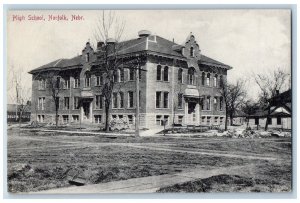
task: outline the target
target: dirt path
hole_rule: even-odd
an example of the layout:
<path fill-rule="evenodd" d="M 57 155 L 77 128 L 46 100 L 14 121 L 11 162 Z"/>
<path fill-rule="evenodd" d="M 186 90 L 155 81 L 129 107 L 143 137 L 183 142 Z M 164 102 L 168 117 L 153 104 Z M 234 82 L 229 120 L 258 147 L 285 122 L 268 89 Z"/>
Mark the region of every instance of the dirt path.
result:
<path fill-rule="evenodd" d="M 63 188 L 54 189 L 30 193 L 28 194 L 80 194 L 87 193 L 85 194 L 98 193 L 154 193 L 160 188 L 164 187 L 197 179 L 201 179 L 210 177 L 216 175 L 223 174 L 234 175 L 251 176 L 253 167 L 253 165 L 249 164 L 250 165 L 228 167 L 220 168 L 212 170 L 207 170 L 200 168 L 190 170 L 186 170 L 180 173 L 163 175 L 156 176 L 152 176 L 140 178 L 135 178 L 126 180 L 110 182 L 107 183 L 95 184 L 77 187 L 75 186 Z"/>
<path fill-rule="evenodd" d="M 47 138 L 34 138 L 30 137 L 30 140 L 33 140 L 57 143 L 61 143 L 61 146 L 45 146 L 23 147 L 10 147 L 9 150 L 30 150 L 34 149 L 39 150 L 44 150 L 48 148 L 75 147 L 87 147 L 91 146 L 93 147 L 112 146 L 112 145 L 124 147 L 129 147 L 142 149 L 155 150 L 182 153 L 197 154 L 202 155 L 217 156 L 235 158 L 249 159 L 264 160 L 273 161 L 277 159 L 276 157 L 263 156 L 252 153 L 243 153 L 235 154 L 237 153 L 224 152 L 216 150 L 198 149 L 193 149 L 177 148 L 170 143 L 161 143 L 156 147 L 157 143 L 144 143 L 146 144 L 138 143 L 96 143 L 88 141 L 55 140 Z"/>

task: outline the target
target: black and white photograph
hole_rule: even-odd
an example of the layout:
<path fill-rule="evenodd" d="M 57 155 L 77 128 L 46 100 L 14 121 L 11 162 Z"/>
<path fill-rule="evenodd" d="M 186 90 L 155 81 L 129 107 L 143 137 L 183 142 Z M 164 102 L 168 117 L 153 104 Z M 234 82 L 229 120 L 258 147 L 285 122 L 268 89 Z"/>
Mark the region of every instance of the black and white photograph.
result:
<path fill-rule="evenodd" d="M 292 163 L 293 130 L 292 73 L 294 68 L 292 64 L 292 10 L 287 8 L 257 9 L 253 8 L 237 9 L 93 9 L 8 9 L 6 19 L 7 51 L 6 78 L 6 112 L 7 176 L 6 181 L 7 192 L 14 195 L 51 194 L 129 194 L 212 193 L 250 193 L 291 193 L 294 189 Z"/>

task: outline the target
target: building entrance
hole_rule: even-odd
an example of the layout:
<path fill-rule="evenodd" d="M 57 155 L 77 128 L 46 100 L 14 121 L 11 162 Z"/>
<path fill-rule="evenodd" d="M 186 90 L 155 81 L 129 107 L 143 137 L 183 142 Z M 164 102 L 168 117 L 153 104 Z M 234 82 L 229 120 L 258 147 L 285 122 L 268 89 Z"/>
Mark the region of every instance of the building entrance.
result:
<path fill-rule="evenodd" d="M 195 102 L 188 102 L 188 124 L 193 125 L 197 125 L 197 120 L 196 107 L 197 103 Z"/>

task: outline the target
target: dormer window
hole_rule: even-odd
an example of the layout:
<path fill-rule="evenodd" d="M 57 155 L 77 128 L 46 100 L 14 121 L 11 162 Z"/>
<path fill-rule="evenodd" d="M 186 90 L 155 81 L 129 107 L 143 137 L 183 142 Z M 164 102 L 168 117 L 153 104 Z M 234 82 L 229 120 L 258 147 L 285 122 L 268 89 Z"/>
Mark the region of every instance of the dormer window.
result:
<path fill-rule="evenodd" d="M 190 57 L 194 57 L 194 48 L 192 46 L 190 49 Z"/>
<path fill-rule="evenodd" d="M 90 58 L 89 53 L 86 53 L 85 57 L 86 55 L 86 62 L 89 62 Z"/>

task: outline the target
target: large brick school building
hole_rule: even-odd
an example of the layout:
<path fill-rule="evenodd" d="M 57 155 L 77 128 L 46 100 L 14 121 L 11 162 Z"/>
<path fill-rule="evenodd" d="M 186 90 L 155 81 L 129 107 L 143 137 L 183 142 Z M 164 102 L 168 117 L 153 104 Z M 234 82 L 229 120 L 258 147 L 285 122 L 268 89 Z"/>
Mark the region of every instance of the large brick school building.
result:
<path fill-rule="evenodd" d="M 168 125 L 173 123 L 185 125 L 222 125 L 225 121 L 225 105 L 220 93 L 221 81 L 227 79 L 227 72 L 231 67 L 206 56 L 202 53 L 194 36 L 191 32 L 184 43 L 180 45 L 156 35 L 152 35 L 149 31 L 144 30 L 139 32 L 137 38 L 122 42 L 122 48 L 118 53 L 119 57 L 138 57 L 142 54 L 147 57 L 142 69 L 139 85 L 140 93 L 140 126 L 148 128 L 163 124 L 162 120 L 166 120 Z M 55 106 L 50 91 L 47 87 L 45 80 L 44 73 L 54 72 L 59 75 L 65 87 L 59 92 L 59 122 L 64 123 L 80 122 L 85 123 L 103 123 L 105 118 L 104 103 L 101 88 L 103 77 L 100 73 L 101 66 L 95 65 L 103 43 L 99 42 L 95 51 L 88 42 L 80 55 L 70 59 L 59 59 L 30 71 L 32 75 L 32 100 L 31 119 L 40 122 L 55 122 Z M 114 91 L 112 95 L 111 108 L 111 118 L 127 120 L 129 124 L 134 124 L 135 120 L 136 96 L 136 79 L 134 69 L 119 69 Z"/>

